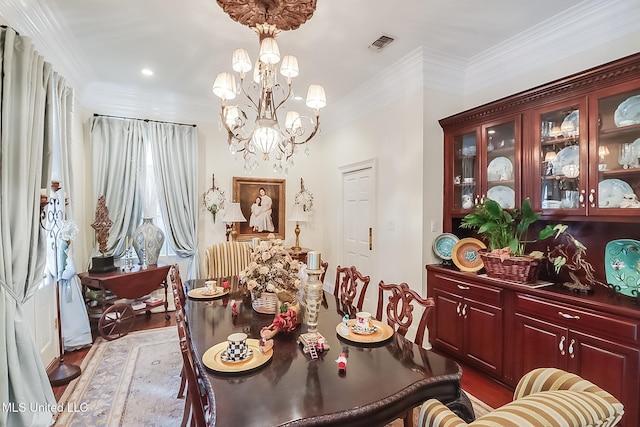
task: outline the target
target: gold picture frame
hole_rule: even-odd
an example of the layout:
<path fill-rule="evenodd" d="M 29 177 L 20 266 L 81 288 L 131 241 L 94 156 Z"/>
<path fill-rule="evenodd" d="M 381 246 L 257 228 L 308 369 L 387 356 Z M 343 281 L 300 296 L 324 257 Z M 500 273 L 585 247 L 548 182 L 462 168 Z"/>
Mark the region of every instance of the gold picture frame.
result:
<path fill-rule="evenodd" d="M 247 221 L 233 224 L 233 229 L 237 240 L 249 240 L 254 237 L 266 238 L 269 233 L 273 233 L 275 237 L 284 240 L 285 236 L 286 194 L 286 179 L 277 179 L 233 177 L 233 202 L 240 202 L 240 208 Z"/>

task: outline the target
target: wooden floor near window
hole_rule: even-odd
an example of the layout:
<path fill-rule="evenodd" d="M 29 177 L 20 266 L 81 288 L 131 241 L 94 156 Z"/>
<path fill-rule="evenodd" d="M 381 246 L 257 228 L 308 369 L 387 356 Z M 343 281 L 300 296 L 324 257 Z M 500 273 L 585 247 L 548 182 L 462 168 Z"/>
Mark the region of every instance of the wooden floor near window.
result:
<path fill-rule="evenodd" d="M 489 378 L 477 370 L 465 365 L 461 365 L 463 369 L 462 388 L 494 408 L 504 405 L 512 400 L 513 391 Z M 175 326 L 175 318 L 172 313 L 170 320 L 165 320 L 164 313 L 155 313 L 148 317 L 144 315 L 137 316 L 134 326 L 134 330 L 144 330 L 168 326 Z M 65 353 L 65 362 L 80 366 L 89 349 L 87 348 L 71 352 Z M 57 400 L 59 400 L 67 386 L 53 387 L 54 394 Z"/>

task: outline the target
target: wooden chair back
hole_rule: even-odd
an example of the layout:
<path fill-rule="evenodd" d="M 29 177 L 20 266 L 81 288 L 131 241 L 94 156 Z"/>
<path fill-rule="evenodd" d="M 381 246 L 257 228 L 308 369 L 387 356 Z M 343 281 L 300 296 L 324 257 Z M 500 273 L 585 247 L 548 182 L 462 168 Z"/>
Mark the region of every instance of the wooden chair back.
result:
<path fill-rule="evenodd" d="M 362 310 L 367 288 L 370 281 L 370 276 L 364 276 L 357 270 L 355 266 L 347 267 L 342 267 L 338 265 L 336 268 L 336 280 L 334 290 L 334 295 L 337 299 L 339 307 L 344 314 L 348 314 L 352 317 L 355 317 L 355 313 Z"/>
<path fill-rule="evenodd" d="M 405 335 L 417 317 L 418 324 L 414 341 L 418 345 L 422 346 L 429 316 L 433 307 L 435 306 L 435 302 L 433 298 L 423 298 L 415 291 L 409 288 L 406 283 L 385 285 L 384 281 L 380 281 L 378 288 L 378 298 L 376 319 L 382 320 L 383 316 L 383 307 L 385 311 L 387 323 L 403 336 L 407 336 Z M 388 295 L 385 306 L 385 294 Z M 421 310 L 414 310 L 419 307 Z"/>
<path fill-rule="evenodd" d="M 206 257 L 205 261 L 206 269 L 206 278 L 211 279 L 225 277 L 232 277 L 237 275 L 248 266 L 251 258 L 251 244 L 248 242 L 229 241 L 231 242 L 224 242 L 212 245 L 206 248 Z"/>
<path fill-rule="evenodd" d="M 175 314 L 180 346 L 183 359 L 183 370 L 182 372 L 186 379 L 187 390 L 185 406 L 185 416 L 182 423 L 183 427 L 190 419 L 190 425 L 196 427 L 205 427 L 207 423 L 205 416 L 206 411 L 205 404 L 207 398 L 201 394 L 197 369 L 193 359 L 193 354 L 191 351 L 191 344 L 184 317 L 182 310 L 177 310 Z"/>
<path fill-rule="evenodd" d="M 171 266 L 169 274 L 169 278 L 173 293 L 175 306 L 177 311 L 178 310 L 185 306 L 186 298 L 184 287 L 180 274 L 178 263 Z"/>

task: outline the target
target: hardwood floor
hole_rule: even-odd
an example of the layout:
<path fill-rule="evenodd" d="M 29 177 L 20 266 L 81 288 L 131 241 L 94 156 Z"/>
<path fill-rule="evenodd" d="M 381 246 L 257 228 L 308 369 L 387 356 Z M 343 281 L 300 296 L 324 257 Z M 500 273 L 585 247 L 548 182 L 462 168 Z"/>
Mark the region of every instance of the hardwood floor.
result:
<path fill-rule="evenodd" d="M 470 393 L 490 406 L 495 408 L 504 405 L 512 400 L 513 391 L 506 387 L 490 379 L 474 368 L 461 364 L 463 369 L 462 388 Z M 170 320 L 165 320 L 164 313 L 155 313 L 148 317 L 144 315 L 137 316 L 134 326 L 134 330 L 142 330 L 175 325 L 175 318 L 172 313 Z M 71 352 L 65 353 L 65 362 L 80 366 L 89 349 L 87 348 Z M 54 395 L 58 401 L 66 389 L 66 386 L 53 387 Z"/>

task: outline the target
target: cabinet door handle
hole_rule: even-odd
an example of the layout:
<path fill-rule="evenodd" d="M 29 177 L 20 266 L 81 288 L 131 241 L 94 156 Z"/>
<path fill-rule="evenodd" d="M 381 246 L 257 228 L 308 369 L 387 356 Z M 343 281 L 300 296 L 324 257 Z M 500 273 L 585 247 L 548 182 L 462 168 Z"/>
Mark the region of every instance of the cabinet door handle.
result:
<path fill-rule="evenodd" d="M 570 356 L 570 358 L 574 358 L 575 356 L 574 352 L 574 348 L 573 347 L 575 343 L 575 339 L 572 339 L 568 348 L 568 352 Z"/>
<path fill-rule="evenodd" d="M 589 194 L 588 199 L 590 203 L 591 207 L 595 207 L 595 202 L 594 204 L 595 196 L 594 198 L 595 193 L 595 189 L 591 189 Z"/>
<path fill-rule="evenodd" d="M 566 319 L 572 319 L 579 320 L 580 318 L 580 316 L 576 315 L 575 316 L 573 315 L 567 314 L 560 311 L 557 313 L 562 317 Z"/>
<path fill-rule="evenodd" d="M 467 316 L 467 311 L 466 313 L 467 308 L 467 304 L 465 304 L 462 309 L 462 315 L 465 319 Z"/>
<path fill-rule="evenodd" d="M 474 205 L 478 205 L 479 203 L 479 195 L 476 195 L 474 201 Z"/>
<path fill-rule="evenodd" d="M 585 202 L 585 190 L 581 190 L 580 194 L 579 195 L 579 202 L 581 205 L 581 207 L 585 207 L 584 200 Z"/>
<path fill-rule="evenodd" d="M 461 314 L 461 303 L 459 302 L 456 307 L 456 311 L 458 316 L 462 315 Z"/>
<path fill-rule="evenodd" d="M 480 204 L 484 204 L 485 199 L 485 195 L 483 194 L 480 199 Z"/>
<path fill-rule="evenodd" d="M 561 355 L 565 356 L 564 346 L 565 338 L 566 337 L 562 336 L 559 344 L 559 348 Z"/>
<path fill-rule="evenodd" d="M 458 289 L 463 290 L 468 290 L 471 288 L 467 287 L 469 286 L 457 285 Z"/>

